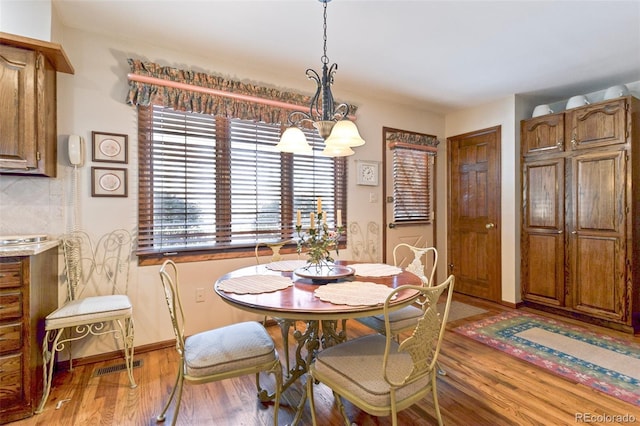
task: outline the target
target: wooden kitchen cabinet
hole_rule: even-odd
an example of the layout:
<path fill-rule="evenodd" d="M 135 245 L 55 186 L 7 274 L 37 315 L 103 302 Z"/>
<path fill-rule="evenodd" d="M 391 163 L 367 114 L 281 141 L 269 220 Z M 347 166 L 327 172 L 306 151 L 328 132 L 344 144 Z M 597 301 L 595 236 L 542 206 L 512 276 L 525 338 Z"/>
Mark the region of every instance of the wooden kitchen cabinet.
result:
<path fill-rule="evenodd" d="M 56 109 L 57 71 L 73 73 L 73 69 L 60 46 L 56 44 L 0 32 L 0 111 L 0 174 L 11 174 L 36 175 L 55 177 L 57 166 L 57 118 Z"/>
<path fill-rule="evenodd" d="M 521 143 L 523 156 L 535 154 L 562 152 L 564 149 L 564 113 L 556 113 L 533 118 L 522 123 L 522 134 Z"/>
<path fill-rule="evenodd" d="M 640 101 L 632 96 L 597 103 L 555 114 L 521 121 L 522 208 L 521 259 L 521 288 L 524 305 L 631 332 L 640 331 L 640 213 L 637 209 L 640 203 Z M 549 136 L 543 144 L 540 134 Z"/>
<path fill-rule="evenodd" d="M 42 361 L 41 346 L 44 335 L 44 317 L 57 308 L 58 298 L 58 251 L 56 246 L 35 255 L 0 257 L 0 425 L 33 415 L 42 394 Z"/>

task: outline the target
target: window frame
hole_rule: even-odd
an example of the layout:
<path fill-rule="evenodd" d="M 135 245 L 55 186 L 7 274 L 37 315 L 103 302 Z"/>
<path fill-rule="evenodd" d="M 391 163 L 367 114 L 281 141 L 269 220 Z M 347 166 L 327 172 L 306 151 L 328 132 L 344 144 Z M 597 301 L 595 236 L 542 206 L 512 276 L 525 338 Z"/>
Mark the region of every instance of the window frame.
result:
<path fill-rule="evenodd" d="M 138 210 L 138 225 L 139 245 L 137 253 L 139 265 L 152 265 L 161 264 L 166 258 L 170 257 L 177 262 L 190 262 L 255 256 L 255 241 L 237 246 L 200 247 L 189 250 L 153 249 L 153 242 L 147 242 L 155 237 L 149 235 L 153 230 L 154 201 L 153 190 L 154 184 L 151 180 L 154 172 L 151 151 L 153 147 L 153 103 L 148 106 L 138 106 L 138 163 L 139 167 Z M 295 237 L 294 222 L 298 205 L 294 205 L 293 171 L 297 156 L 289 153 L 280 153 L 282 182 L 280 186 L 280 232 L 282 240 L 290 240 Z M 322 182 L 321 191 L 333 191 L 333 198 L 329 197 L 334 210 L 341 209 L 343 224 L 347 215 L 347 162 L 345 157 L 332 158 L 334 178 L 333 182 Z M 219 144 L 222 148 L 216 147 L 218 155 L 226 156 L 222 159 L 217 158 L 216 163 L 224 163 L 231 168 L 231 135 L 223 133 L 219 136 L 225 140 Z M 313 158 L 321 156 L 319 142 L 323 140 L 315 133 L 308 129 L 307 137 L 316 141 Z M 225 221 L 227 226 L 231 227 L 231 208 L 232 204 L 228 204 L 229 210 L 216 215 L 216 222 Z M 298 249 L 294 241 L 282 247 L 281 253 L 294 253 Z M 306 156 L 298 161 L 308 167 L 315 163 Z M 229 195 L 230 182 L 228 188 L 220 190 L 216 187 L 216 199 L 221 194 Z M 233 118 L 215 117 L 216 123 L 234 120 Z M 306 196 L 312 201 L 315 206 L 316 193 Z M 346 247 L 346 237 L 342 238 L 340 248 Z M 216 174 L 228 173 L 216 167 Z M 157 103 L 154 107 L 172 110 Z M 189 112 L 175 111 L 179 114 L 193 114 Z M 335 212 L 328 212 L 328 217 L 332 218 Z M 285 129 L 280 126 L 280 133 Z M 218 175 L 216 182 L 220 182 Z M 143 244 L 139 243 L 148 240 Z"/>
<path fill-rule="evenodd" d="M 395 226 L 429 225 L 434 223 L 435 179 L 435 167 L 438 141 L 436 136 L 432 135 L 386 127 L 383 127 L 384 149 L 391 151 L 391 189 L 392 195 L 391 199 L 393 204 L 390 221 Z M 406 210 L 419 205 L 426 205 L 426 211 L 411 219 L 411 213 Z M 408 161 L 418 162 L 422 160 L 423 164 L 403 164 L 398 162 L 399 152 L 406 154 Z M 424 183 L 423 191 L 415 191 L 416 178 Z M 397 210 L 404 210 L 402 218 L 397 215 Z M 397 180 L 397 174 L 402 174 L 401 180 Z M 405 197 L 398 192 L 411 194 Z M 403 171 L 404 167 L 409 167 L 409 171 Z"/>

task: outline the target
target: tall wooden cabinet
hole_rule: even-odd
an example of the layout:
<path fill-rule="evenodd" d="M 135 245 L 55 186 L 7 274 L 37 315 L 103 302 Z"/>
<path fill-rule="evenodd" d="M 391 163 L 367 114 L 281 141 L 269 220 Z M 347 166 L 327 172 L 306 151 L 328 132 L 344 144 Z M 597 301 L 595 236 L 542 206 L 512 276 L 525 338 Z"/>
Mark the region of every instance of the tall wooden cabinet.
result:
<path fill-rule="evenodd" d="M 57 107 L 56 86 L 57 71 L 73 73 L 73 69 L 60 46 L 56 44 L 4 33 L 0 34 L 0 174 L 22 174 L 55 177 L 57 162 Z"/>
<path fill-rule="evenodd" d="M 10 255 L 0 252 L 0 424 L 28 417 L 33 414 L 42 395 L 42 362 L 41 346 L 44 335 L 44 318 L 58 307 L 58 254 L 57 243 L 53 244 L 49 243 L 49 248 L 32 255 Z"/>
<path fill-rule="evenodd" d="M 640 100 L 627 96 L 521 122 L 522 216 L 521 253 L 522 298 L 527 305 L 622 330 L 636 333 L 640 328 Z"/>

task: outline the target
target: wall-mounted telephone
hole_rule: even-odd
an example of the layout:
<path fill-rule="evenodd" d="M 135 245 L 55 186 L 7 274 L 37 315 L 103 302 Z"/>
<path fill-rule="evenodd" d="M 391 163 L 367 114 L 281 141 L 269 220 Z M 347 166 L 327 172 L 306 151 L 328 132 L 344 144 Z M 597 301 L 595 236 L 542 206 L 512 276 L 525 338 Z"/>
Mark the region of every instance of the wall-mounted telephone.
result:
<path fill-rule="evenodd" d="M 69 135 L 68 142 L 68 150 L 69 160 L 72 165 L 78 166 L 82 166 L 84 162 L 84 142 L 82 138 L 78 135 Z"/>

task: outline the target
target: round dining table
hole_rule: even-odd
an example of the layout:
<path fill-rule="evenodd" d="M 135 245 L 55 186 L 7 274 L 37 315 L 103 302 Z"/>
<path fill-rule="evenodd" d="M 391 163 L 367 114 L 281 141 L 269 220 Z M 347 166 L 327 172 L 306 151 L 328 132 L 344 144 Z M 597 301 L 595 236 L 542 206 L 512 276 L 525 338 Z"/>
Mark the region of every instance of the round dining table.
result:
<path fill-rule="evenodd" d="M 314 357 L 318 350 L 346 341 L 346 320 L 356 318 L 383 314 L 384 297 L 379 303 L 362 305 L 332 303 L 316 296 L 316 291 L 324 286 L 333 286 L 347 283 L 372 285 L 371 283 L 385 286 L 391 289 L 404 285 L 422 286 L 422 280 L 416 275 L 398 268 L 396 274 L 383 276 L 362 276 L 355 274 L 340 274 L 338 278 L 327 280 L 318 280 L 302 276 L 291 270 L 271 270 L 268 263 L 240 268 L 221 276 L 214 285 L 214 290 L 227 304 L 249 312 L 276 318 L 284 336 L 289 332 L 291 325 L 298 321 L 306 323 L 305 330 L 294 330 L 293 336 L 297 343 L 295 365 L 288 372 L 288 378 L 283 387 L 283 391 L 307 371 L 307 367 Z M 241 277 L 262 278 L 274 277 L 289 277 L 293 284 L 275 291 L 242 294 L 223 290 L 224 282 Z M 390 305 L 390 311 L 396 310 L 411 304 L 416 300 L 418 293 L 414 290 L 406 290 L 398 293 Z M 354 262 L 339 261 L 335 263 L 342 269 L 347 268 L 356 269 Z M 341 322 L 341 330 L 337 329 Z"/>

